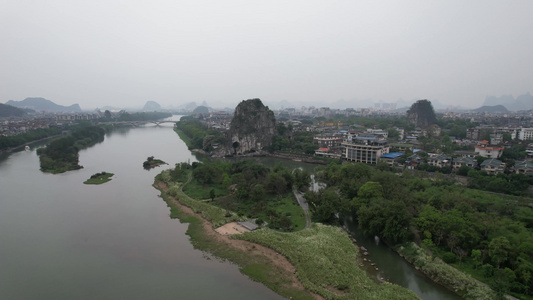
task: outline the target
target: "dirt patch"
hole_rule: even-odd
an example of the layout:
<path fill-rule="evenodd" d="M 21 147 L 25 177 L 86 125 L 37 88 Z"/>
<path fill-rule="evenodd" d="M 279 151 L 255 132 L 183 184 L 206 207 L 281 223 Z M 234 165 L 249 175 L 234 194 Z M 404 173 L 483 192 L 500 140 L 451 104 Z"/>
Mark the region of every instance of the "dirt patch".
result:
<path fill-rule="evenodd" d="M 226 235 L 241 234 L 245 232 L 246 232 L 250 231 L 244 227 L 236 222 L 232 222 L 221 226 L 215 229 L 216 232 L 222 235 Z"/>
<path fill-rule="evenodd" d="M 305 291 L 305 288 L 298 279 L 296 275 L 296 269 L 287 259 L 287 258 L 273 250 L 264 246 L 243 240 L 230 239 L 231 234 L 218 233 L 213 227 L 211 223 L 202 217 L 201 214 L 196 213 L 189 207 L 182 204 L 173 197 L 168 196 L 168 199 L 177 207 L 185 213 L 196 217 L 202 221 L 202 225 L 207 235 L 213 238 L 220 243 L 224 243 L 243 252 L 262 256 L 266 258 L 270 261 L 270 264 L 283 270 L 290 274 L 290 287 Z M 166 192 L 167 186 L 162 182 L 158 182 L 154 187 Z M 233 230 L 237 231 L 232 224 L 239 225 L 235 222 L 218 227 L 220 228 L 227 226 L 226 230 L 230 231 Z M 324 299 L 319 295 L 309 292 L 316 299 Z M 244 230 L 248 230 L 241 226 Z"/>

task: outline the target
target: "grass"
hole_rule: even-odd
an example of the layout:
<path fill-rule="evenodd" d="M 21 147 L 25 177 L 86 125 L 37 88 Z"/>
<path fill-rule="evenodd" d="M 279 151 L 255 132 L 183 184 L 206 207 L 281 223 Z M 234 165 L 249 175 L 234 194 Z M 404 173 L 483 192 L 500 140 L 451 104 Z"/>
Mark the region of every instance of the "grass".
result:
<path fill-rule="evenodd" d="M 327 299 L 415 299 L 419 298 L 412 292 L 402 287 L 387 282 L 379 283 L 374 281 L 366 275 L 366 272 L 357 265 L 359 250 L 351 241 L 346 233 L 339 228 L 320 224 L 314 224 L 310 229 L 294 233 L 285 234 L 263 229 L 239 235 L 234 235 L 233 238 L 246 240 L 269 247 L 285 256 L 297 268 L 297 276 L 307 289 L 322 296 Z"/>
<path fill-rule="evenodd" d="M 185 187 L 184 185 L 183 191 L 189 196 L 195 199 L 210 199 L 210 190 L 213 189 L 216 197 L 220 197 L 225 196 L 229 194 L 229 190 L 221 184 L 213 184 L 205 185 L 201 184 L 196 180 L 192 179 Z"/>
<path fill-rule="evenodd" d="M 86 184 L 90 184 L 97 185 L 105 183 L 109 181 L 111 181 L 111 177 L 115 174 L 111 173 L 103 172 L 102 173 L 98 173 L 91 176 L 91 178 L 90 178 L 83 183 Z"/>
<path fill-rule="evenodd" d="M 246 219 L 239 216 L 235 213 L 216 206 L 209 203 L 197 200 L 190 197 L 184 193 L 181 189 L 181 183 L 166 183 L 169 187 L 167 193 L 168 195 L 177 199 L 183 204 L 191 208 L 196 212 L 201 214 L 205 219 L 212 223 L 215 228 L 230 222 L 237 221 L 242 221 Z"/>
<path fill-rule="evenodd" d="M 187 145 L 188 149 L 192 149 L 192 144 L 191 139 L 180 130 L 175 127 L 174 126 L 174 130 L 178 135 L 183 142 Z"/>
<path fill-rule="evenodd" d="M 248 252 L 239 251 L 228 244 L 217 242 L 214 237 L 210 236 L 203 227 L 200 219 L 181 210 L 172 202 L 169 194 L 161 191 L 161 196 L 170 208 L 170 218 L 177 218 L 183 223 L 190 223 L 186 234 L 190 236 L 190 240 L 193 246 L 197 249 L 208 252 L 219 258 L 228 260 L 240 266 L 240 271 L 254 280 L 264 284 L 275 292 L 287 298 L 307 300 L 315 299 L 310 293 L 291 286 L 293 283 L 291 279 L 291 275 L 285 270 L 272 265 L 267 258 Z"/>

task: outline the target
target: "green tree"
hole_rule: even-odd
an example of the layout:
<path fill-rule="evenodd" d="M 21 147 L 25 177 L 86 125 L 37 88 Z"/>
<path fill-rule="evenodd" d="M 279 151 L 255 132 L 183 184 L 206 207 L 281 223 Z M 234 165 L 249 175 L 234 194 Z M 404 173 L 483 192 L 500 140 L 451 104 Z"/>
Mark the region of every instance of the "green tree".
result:
<path fill-rule="evenodd" d="M 472 249 L 471 254 L 472 259 L 474 263 L 476 270 L 482 263 L 482 253 L 480 250 Z"/>
<path fill-rule="evenodd" d="M 512 248 L 507 238 L 503 236 L 499 236 L 491 240 L 488 246 L 489 255 L 493 263 L 498 267 L 504 262 L 508 259 L 509 250 Z"/>

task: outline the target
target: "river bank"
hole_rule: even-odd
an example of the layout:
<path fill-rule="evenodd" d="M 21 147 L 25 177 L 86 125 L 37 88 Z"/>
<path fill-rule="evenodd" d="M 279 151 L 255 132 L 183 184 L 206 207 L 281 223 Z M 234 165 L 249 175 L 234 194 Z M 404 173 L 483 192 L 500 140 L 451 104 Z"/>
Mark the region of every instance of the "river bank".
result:
<path fill-rule="evenodd" d="M 171 210 L 171 217 L 177 217 L 183 222 L 190 222 L 188 234 L 194 247 L 235 263 L 240 266 L 242 272 L 254 280 L 261 282 L 280 295 L 297 299 L 340 299 L 353 298 L 376 299 L 418 299 L 414 293 L 397 285 L 386 282 L 379 283 L 370 278 L 358 265 L 360 258 L 359 250 L 344 231 L 337 227 L 318 224 L 313 224 L 309 229 L 292 233 L 280 233 L 267 229 L 263 229 L 227 237 L 215 233 L 214 228 L 234 220 L 231 213 L 207 203 L 192 199 L 183 193 L 181 184 L 169 181 L 170 177 L 164 170 L 156 179 L 154 186 L 161 191 L 161 196 L 167 203 Z M 248 241 L 246 246 L 235 246 L 240 244 L 233 244 L 238 240 Z M 283 259 L 283 265 L 275 261 Z"/>
<path fill-rule="evenodd" d="M 191 237 L 191 242 L 195 248 L 209 253 L 221 259 L 227 259 L 239 265 L 241 271 L 252 279 L 261 282 L 277 293 L 288 298 L 299 299 L 325 299 L 317 295 L 306 291 L 296 276 L 296 269 L 287 259 L 272 249 L 253 243 L 246 241 L 233 239 L 228 235 L 223 235 L 216 232 L 212 223 L 202 216 L 201 212 L 193 210 L 192 208 L 183 204 L 179 201 L 179 197 L 173 197 L 167 194 L 169 188 L 167 184 L 161 181 L 156 181 L 153 186 L 161 192 L 160 196 L 166 203 L 170 210 L 170 218 L 177 218 L 183 223 L 189 223 L 189 227 L 186 234 Z"/>

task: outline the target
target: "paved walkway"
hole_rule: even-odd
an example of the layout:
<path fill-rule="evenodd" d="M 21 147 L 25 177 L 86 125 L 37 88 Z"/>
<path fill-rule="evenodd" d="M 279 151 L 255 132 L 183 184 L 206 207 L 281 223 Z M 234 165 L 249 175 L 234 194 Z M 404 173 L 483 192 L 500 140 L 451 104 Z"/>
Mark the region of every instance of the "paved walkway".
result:
<path fill-rule="evenodd" d="M 308 204 L 305 199 L 302 193 L 300 192 L 295 188 L 293 188 L 293 193 L 297 200 L 299 205 L 301 206 L 304 211 L 305 216 L 306 220 L 306 226 L 302 230 L 309 228 L 311 225 L 311 221 L 310 216 L 308 210 Z"/>

